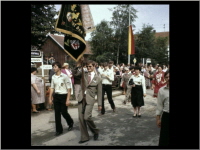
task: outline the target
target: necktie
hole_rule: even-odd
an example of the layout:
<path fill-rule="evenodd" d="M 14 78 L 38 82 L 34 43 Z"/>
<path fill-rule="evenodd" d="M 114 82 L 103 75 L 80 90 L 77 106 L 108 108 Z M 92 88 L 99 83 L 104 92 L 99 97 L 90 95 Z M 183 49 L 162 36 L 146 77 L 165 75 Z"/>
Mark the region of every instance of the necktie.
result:
<path fill-rule="evenodd" d="M 88 73 L 88 85 L 90 83 L 91 79 L 91 73 Z"/>

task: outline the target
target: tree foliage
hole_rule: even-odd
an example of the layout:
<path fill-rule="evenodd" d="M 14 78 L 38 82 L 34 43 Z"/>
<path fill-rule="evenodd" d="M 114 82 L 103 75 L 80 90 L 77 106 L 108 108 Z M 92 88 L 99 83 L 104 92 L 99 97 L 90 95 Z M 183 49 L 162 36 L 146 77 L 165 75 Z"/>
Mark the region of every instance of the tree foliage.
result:
<path fill-rule="evenodd" d="M 166 64 L 168 63 L 167 54 L 168 56 L 167 52 L 168 44 L 168 37 L 160 37 L 156 38 L 154 28 L 150 25 L 145 25 L 144 23 L 142 30 L 143 31 L 138 32 L 136 36 L 135 37 L 136 52 L 135 57 L 139 60 L 141 60 L 141 58 L 151 58 L 153 61 L 154 62 L 161 64 Z"/>
<path fill-rule="evenodd" d="M 114 41 L 113 30 L 110 26 L 109 22 L 108 22 L 104 20 L 96 26 L 96 30 L 91 33 L 91 38 L 93 39 L 89 42 L 91 46 L 91 50 L 93 54 L 90 58 L 100 63 L 101 62 L 105 62 L 113 59 L 114 47 Z"/>
<path fill-rule="evenodd" d="M 140 58 L 138 59 L 143 58 L 152 58 L 153 53 L 154 49 L 155 36 L 155 32 L 153 31 L 153 27 L 149 25 L 145 25 L 145 23 L 142 28 L 142 31 L 139 31 L 135 37 L 135 42 L 136 52 L 135 57 Z"/>
<path fill-rule="evenodd" d="M 102 62 L 112 60 L 115 64 L 117 60 L 118 48 L 119 50 L 119 59 L 118 63 L 122 63 L 127 62 L 128 46 L 128 36 L 129 16 L 129 5 L 118 5 L 112 9 L 109 10 L 112 11 L 113 16 L 111 22 L 103 21 L 99 24 L 97 25 L 96 30 L 91 33 L 91 41 L 90 41 L 92 49 L 93 56 L 91 58 L 98 62 Z M 136 17 L 137 19 L 136 13 L 137 11 L 132 7 L 130 7 L 130 13 L 131 23 L 133 27 L 136 26 L 132 24 L 135 20 Z"/>
<path fill-rule="evenodd" d="M 56 19 L 54 18 L 57 13 L 54 5 L 38 4 L 34 5 L 31 5 L 31 46 L 34 46 L 38 48 L 39 49 L 43 44 L 47 34 L 50 32 L 51 33 L 55 33 L 54 27 L 56 22 Z"/>

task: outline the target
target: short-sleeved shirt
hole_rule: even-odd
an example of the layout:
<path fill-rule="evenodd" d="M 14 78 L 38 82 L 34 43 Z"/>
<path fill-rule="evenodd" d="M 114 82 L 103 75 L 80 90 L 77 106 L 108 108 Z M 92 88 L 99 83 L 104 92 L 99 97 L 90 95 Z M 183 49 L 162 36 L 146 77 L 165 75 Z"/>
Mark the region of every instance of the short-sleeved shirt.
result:
<path fill-rule="evenodd" d="M 102 84 L 109 84 L 109 85 L 112 85 L 112 81 L 114 81 L 114 74 L 113 74 L 113 71 L 111 69 L 104 70 L 101 72 Z M 104 76 L 102 76 L 102 74 L 104 74 L 109 77 L 109 79 L 107 77 Z M 110 79 L 110 80 L 109 80 Z"/>
<path fill-rule="evenodd" d="M 132 75 L 129 79 L 128 84 L 131 78 L 132 79 L 133 79 L 135 85 L 141 85 L 143 89 L 143 94 L 146 94 L 146 89 L 145 80 L 144 75 L 143 77 L 140 73 L 138 76 L 134 75 Z"/>
<path fill-rule="evenodd" d="M 164 112 L 168 112 L 169 114 L 169 88 L 166 86 L 162 87 L 161 87 L 158 92 L 157 102 L 156 115 L 161 115 L 163 111 Z"/>
<path fill-rule="evenodd" d="M 71 87 L 71 80 L 68 76 L 63 73 L 61 73 L 58 77 L 55 73 L 52 77 L 51 88 L 55 89 L 55 93 L 60 94 L 67 94 L 67 89 L 70 89 Z"/>

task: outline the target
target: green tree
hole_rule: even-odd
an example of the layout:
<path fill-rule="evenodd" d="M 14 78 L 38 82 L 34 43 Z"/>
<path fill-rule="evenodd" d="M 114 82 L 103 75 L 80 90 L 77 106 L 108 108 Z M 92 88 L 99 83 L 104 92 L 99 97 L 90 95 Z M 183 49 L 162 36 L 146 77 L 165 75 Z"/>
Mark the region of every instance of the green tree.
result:
<path fill-rule="evenodd" d="M 162 64 L 168 64 L 167 53 L 168 53 L 167 50 L 168 46 L 167 41 L 168 41 L 168 37 L 160 37 L 156 38 L 154 28 L 150 25 L 146 25 L 144 24 L 141 32 L 140 30 L 135 36 L 136 53 L 135 56 L 138 59 L 136 60 L 141 60 L 141 58 L 151 58 L 153 64 L 157 63 Z"/>
<path fill-rule="evenodd" d="M 135 57 L 137 57 L 139 61 L 142 58 L 153 58 L 154 54 L 154 52 L 153 54 L 155 47 L 154 49 L 155 45 L 155 34 L 154 29 L 151 25 L 147 25 L 143 24 L 142 31 L 140 31 L 136 34 L 135 38 L 136 52 Z"/>
<path fill-rule="evenodd" d="M 58 12 L 57 13 L 54 5 L 39 4 L 41 5 L 35 4 L 37 5 L 31 5 L 31 46 L 36 46 L 39 50 L 43 44 L 45 39 L 46 39 L 46 35 L 50 32 L 51 33 L 55 33 L 54 27 L 56 22 L 55 16 Z"/>
<path fill-rule="evenodd" d="M 90 58 L 93 60 L 94 60 L 99 63 L 102 62 L 108 61 L 113 59 L 114 49 L 114 44 L 113 30 L 110 26 L 108 21 L 103 20 L 101 23 L 96 26 L 96 30 L 91 33 L 91 41 L 89 42 L 91 46 L 91 50 L 93 54 Z"/>
<path fill-rule="evenodd" d="M 168 64 L 168 50 L 167 52 L 168 46 L 168 42 L 167 44 L 168 40 L 168 37 L 158 37 L 157 39 L 156 37 L 155 43 L 155 47 L 152 57 L 154 59 L 160 64 L 166 64 L 164 65 Z"/>
<path fill-rule="evenodd" d="M 128 35 L 129 17 L 129 5 L 125 4 L 121 5 L 122 4 L 118 5 L 112 9 L 109 10 L 113 11 L 113 15 L 112 19 L 111 24 L 115 30 L 114 37 L 115 47 L 114 57 L 115 55 L 114 63 L 118 58 L 118 64 L 122 63 L 126 63 L 128 59 Z M 133 23 L 137 17 L 136 12 L 137 14 L 137 10 L 133 8 L 130 4 L 130 23 L 134 29 L 135 25 Z M 118 54 L 119 51 L 119 56 Z"/>

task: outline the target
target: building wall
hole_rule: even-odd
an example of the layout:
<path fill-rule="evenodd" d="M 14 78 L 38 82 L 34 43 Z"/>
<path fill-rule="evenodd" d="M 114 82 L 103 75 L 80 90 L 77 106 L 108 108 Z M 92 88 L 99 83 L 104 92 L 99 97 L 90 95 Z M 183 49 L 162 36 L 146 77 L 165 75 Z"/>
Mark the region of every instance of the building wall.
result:
<path fill-rule="evenodd" d="M 49 56 L 51 52 L 52 52 L 55 59 L 55 61 L 57 61 L 61 63 L 62 65 L 66 60 L 67 55 L 62 48 L 59 47 L 61 46 L 57 46 L 59 45 L 49 37 L 48 37 L 43 46 L 42 47 L 41 51 L 43 51 L 44 55 L 45 55 Z"/>

